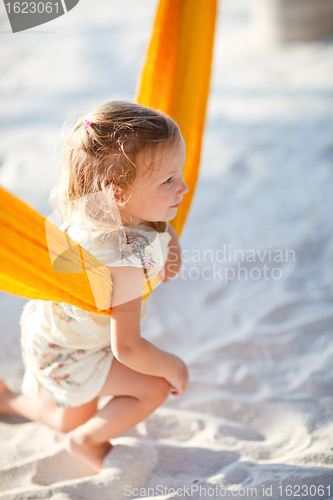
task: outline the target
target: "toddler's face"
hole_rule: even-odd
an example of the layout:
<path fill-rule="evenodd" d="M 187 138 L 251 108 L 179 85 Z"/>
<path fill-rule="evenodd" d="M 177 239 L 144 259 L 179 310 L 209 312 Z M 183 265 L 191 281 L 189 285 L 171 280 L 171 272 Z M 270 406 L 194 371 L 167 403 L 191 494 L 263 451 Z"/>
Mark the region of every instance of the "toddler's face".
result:
<path fill-rule="evenodd" d="M 138 155 L 139 168 L 133 186 L 126 191 L 125 195 L 129 197 L 124 207 L 119 207 L 119 211 L 123 221 L 124 225 L 134 225 L 142 221 L 168 221 L 173 219 L 176 215 L 178 207 L 182 200 L 183 195 L 188 192 L 188 188 L 184 181 L 182 171 L 185 161 L 185 145 L 182 137 L 175 145 L 159 146 L 154 155 L 150 152 L 143 152 Z M 153 171 L 145 165 L 149 164 L 153 161 Z"/>

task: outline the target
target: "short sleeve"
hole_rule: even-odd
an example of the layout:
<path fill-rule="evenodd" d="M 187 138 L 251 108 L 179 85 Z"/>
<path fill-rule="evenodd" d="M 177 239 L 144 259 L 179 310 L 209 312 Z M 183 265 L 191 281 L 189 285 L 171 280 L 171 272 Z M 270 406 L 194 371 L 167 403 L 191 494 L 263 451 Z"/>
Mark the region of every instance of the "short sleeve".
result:
<path fill-rule="evenodd" d="M 134 267 L 146 269 L 149 280 L 157 275 L 163 268 L 168 255 L 168 245 L 171 239 L 171 235 L 167 232 L 159 233 L 154 229 L 149 227 L 126 227 L 124 231 L 116 231 L 103 235 L 91 236 L 88 231 L 78 230 L 71 226 L 69 236 L 76 241 L 103 264 L 109 267 L 134 266 Z"/>

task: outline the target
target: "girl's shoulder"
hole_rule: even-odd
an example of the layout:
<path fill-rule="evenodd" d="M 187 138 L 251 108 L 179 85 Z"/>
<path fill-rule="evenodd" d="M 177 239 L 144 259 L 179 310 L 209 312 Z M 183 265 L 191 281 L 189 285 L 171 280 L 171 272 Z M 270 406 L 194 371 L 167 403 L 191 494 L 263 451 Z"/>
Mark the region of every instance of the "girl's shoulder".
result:
<path fill-rule="evenodd" d="M 167 230 L 168 224 L 164 222 L 145 226 L 125 227 L 121 230 L 115 230 L 103 233 L 96 233 L 89 228 L 84 226 L 70 226 L 65 229 L 70 238 L 78 243 L 106 266 L 131 266 L 149 269 L 153 269 L 162 268 L 168 252 L 168 247 L 171 237 Z"/>

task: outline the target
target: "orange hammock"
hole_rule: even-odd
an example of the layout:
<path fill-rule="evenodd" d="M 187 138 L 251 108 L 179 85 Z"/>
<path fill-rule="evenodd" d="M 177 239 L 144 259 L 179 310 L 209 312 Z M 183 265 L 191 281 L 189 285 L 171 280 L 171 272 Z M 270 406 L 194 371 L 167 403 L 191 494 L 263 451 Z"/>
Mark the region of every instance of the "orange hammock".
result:
<path fill-rule="evenodd" d="M 185 181 L 189 187 L 189 192 L 184 198 L 172 223 L 179 235 L 185 222 L 195 188 L 199 166 L 201 145 L 209 86 L 214 34 L 217 0 L 160 0 L 156 16 L 153 32 L 136 99 L 139 103 L 161 110 L 173 117 L 179 125 L 186 144 L 187 158 L 185 166 Z M 91 312 L 110 315 L 111 311 L 104 300 L 111 296 L 112 281 L 107 269 L 90 254 L 50 223 L 45 227 L 46 220 L 31 207 L 0 188 L 0 290 L 25 297 L 69 303 Z M 147 297 L 157 281 L 145 284 L 143 298 Z"/>
<path fill-rule="evenodd" d="M 179 236 L 185 222 L 194 192 L 199 168 L 202 137 L 204 128 L 207 101 L 208 97 L 213 47 L 217 0 L 160 0 L 156 16 L 153 32 L 136 98 L 139 103 L 161 110 L 175 119 L 179 126 L 185 141 L 186 147 L 185 181 L 188 186 L 189 190 L 177 211 L 177 216 L 171 221 Z"/>

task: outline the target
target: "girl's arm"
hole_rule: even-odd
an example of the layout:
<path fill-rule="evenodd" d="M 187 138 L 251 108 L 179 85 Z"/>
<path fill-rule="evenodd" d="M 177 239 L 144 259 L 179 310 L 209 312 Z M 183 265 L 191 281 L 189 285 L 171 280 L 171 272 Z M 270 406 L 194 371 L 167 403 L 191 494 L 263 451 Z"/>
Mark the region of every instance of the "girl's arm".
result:
<path fill-rule="evenodd" d="M 169 245 L 169 249 L 168 258 L 165 264 L 164 268 L 164 272 L 161 273 L 163 277 L 163 282 L 168 282 L 170 278 L 175 278 L 181 266 L 182 261 L 181 260 L 181 250 L 177 233 L 170 223 L 169 223 L 168 227 L 168 231 L 171 235 L 171 239 Z"/>
<path fill-rule="evenodd" d="M 118 361 L 136 371 L 146 374 L 165 378 L 173 388 L 173 395 L 183 395 L 188 385 L 188 371 L 182 360 L 176 356 L 160 349 L 141 337 L 140 328 L 140 321 L 143 281 L 143 270 L 138 268 L 126 267 L 111 269 L 114 285 L 114 291 L 111 321 L 111 345 L 112 351 Z"/>

